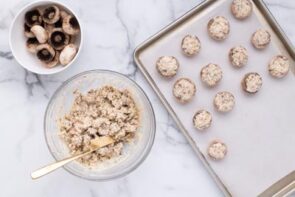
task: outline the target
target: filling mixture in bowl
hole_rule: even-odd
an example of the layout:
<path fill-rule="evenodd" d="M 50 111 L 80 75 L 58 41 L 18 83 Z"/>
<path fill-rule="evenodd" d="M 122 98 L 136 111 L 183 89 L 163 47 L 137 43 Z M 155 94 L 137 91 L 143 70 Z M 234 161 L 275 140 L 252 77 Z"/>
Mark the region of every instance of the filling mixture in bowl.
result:
<path fill-rule="evenodd" d="M 90 141 L 96 137 L 105 136 L 111 136 L 116 142 L 91 153 L 78 160 L 79 162 L 88 166 L 93 166 L 103 161 L 115 158 L 122 154 L 123 149 L 125 145 L 134 142 L 140 122 L 139 111 L 134 100 L 133 99 L 131 93 L 127 90 L 122 90 L 122 91 L 111 86 L 104 86 L 98 89 L 93 89 L 84 94 L 77 91 L 75 93 L 75 99 L 69 113 L 60 119 L 60 136 L 65 142 L 69 149 L 71 154 L 75 155 L 90 149 Z"/>

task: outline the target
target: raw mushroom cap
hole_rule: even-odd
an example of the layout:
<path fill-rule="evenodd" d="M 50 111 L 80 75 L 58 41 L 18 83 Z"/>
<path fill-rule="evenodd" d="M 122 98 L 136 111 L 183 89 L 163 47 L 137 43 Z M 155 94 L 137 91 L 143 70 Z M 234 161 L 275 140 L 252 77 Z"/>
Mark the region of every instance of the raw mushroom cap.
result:
<path fill-rule="evenodd" d="M 50 6 L 44 9 L 43 16 L 43 20 L 45 23 L 52 24 L 56 23 L 60 18 L 60 11 L 58 7 L 54 5 L 52 6 Z"/>
<path fill-rule="evenodd" d="M 42 15 L 40 10 L 38 9 L 34 9 L 29 11 L 25 14 L 25 23 L 30 27 L 34 26 L 35 25 L 40 25 L 42 22 L 42 18 L 41 14 Z"/>
<path fill-rule="evenodd" d="M 74 16 L 70 15 L 66 16 L 63 20 L 62 29 L 63 27 L 64 32 L 71 35 L 75 35 L 79 33 L 80 31 L 80 29 L 79 24 L 77 20 Z"/>
<path fill-rule="evenodd" d="M 62 50 L 65 46 L 69 44 L 70 40 L 70 36 L 64 33 L 61 28 L 55 28 L 51 33 L 49 38 L 49 42 L 54 49 L 58 50 Z"/>
<path fill-rule="evenodd" d="M 70 44 L 68 45 L 62 50 L 59 58 L 60 62 L 62 65 L 66 65 L 70 63 L 72 61 L 76 54 L 78 49 L 77 48 L 74 44 Z"/>
<path fill-rule="evenodd" d="M 32 31 L 33 33 L 36 37 L 39 42 L 40 43 L 42 44 L 47 42 L 48 38 L 48 34 L 44 28 L 42 26 L 38 25 L 34 25 L 31 29 L 31 33 Z"/>
<path fill-rule="evenodd" d="M 47 63 L 52 61 L 55 56 L 55 50 L 48 44 L 41 44 L 36 47 L 37 56 L 42 62 L 46 62 Z"/>
<path fill-rule="evenodd" d="M 38 40 L 34 37 L 35 38 L 28 38 L 26 44 L 28 51 L 32 53 L 36 53 L 36 49 L 39 44 Z"/>
<path fill-rule="evenodd" d="M 56 51 L 55 54 L 54 58 L 51 62 L 45 63 L 45 66 L 49 68 L 52 68 L 58 65 L 59 61 L 60 52 Z"/>

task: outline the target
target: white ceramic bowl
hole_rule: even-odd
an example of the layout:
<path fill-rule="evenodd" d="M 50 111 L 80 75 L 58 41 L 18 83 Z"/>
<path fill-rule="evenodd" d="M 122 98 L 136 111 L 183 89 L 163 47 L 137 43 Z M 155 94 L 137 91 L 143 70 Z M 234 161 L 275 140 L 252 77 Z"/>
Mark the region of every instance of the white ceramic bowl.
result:
<path fill-rule="evenodd" d="M 46 75 L 60 72 L 71 66 L 73 62 L 77 59 L 81 50 L 82 45 L 83 41 L 83 34 L 81 24 L 76 14 L 67 6 L 61 3 L 56 1 L 43 0 L 41 1 L 37 1 L 29 4 L 22 8 L 19 12 L 14 19 L 10 28 L 9 37 L 9 42 L 12 53 L 17 62 L 26 69 L 30 71 L 38 74 L 42 74 Z M 36 55 L 29 52 L 26 48 L 26 41 L 27 39 L 24 34 L 24 17 L 26 12 L 36 7 L 49 5 L 53 4 L 57 5 L 66 11 L 76 17 L 80 26 L 80 32 L 76 39 L 75 43 L 78 47 L 78 52 L 74 58 L 69 64 L 65 66 L 59 65 L 53 68 L 46 68 L 42 63 L 36 56 Z"/>

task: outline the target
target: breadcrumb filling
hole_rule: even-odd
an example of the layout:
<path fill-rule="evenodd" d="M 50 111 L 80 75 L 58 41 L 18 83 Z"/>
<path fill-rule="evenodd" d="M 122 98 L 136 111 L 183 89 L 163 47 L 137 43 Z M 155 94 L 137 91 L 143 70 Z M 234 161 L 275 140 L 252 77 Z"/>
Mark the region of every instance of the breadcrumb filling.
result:
<path fill-rule="evenodd" d="M 73 155 L 81 153 L 90 149 L 90 141 L 96 137 L 105 136 L 109 136 L 115 139 L 115 143 L 111 144 L 83 157 L 79 161 L 80 163 L 92 166 L 98 163 L 121 155 L 125 144 L 129 143 L 134 141 L 139 124 L 139 111 L 132 97 L 131 93 L 127 90 L 122 91 L 110 86 L 105 86 L 98 89 L 93 89 L 84 94 L 77 91 L 74 92 L 75 96 L 74 102 L 68 114 L 61 118 L 60 123 L 60 136 L 64 141 Z"/>

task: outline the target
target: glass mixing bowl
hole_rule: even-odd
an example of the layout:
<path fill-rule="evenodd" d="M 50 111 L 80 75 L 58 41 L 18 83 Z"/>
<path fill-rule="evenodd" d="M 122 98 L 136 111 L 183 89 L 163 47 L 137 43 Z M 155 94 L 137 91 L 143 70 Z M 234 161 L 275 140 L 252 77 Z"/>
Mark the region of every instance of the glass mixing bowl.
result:
<path fill-rule="evenodd" d="M 76 161 L 70 163 L 64 166 L 67 171 L 79 177 L 91 180 L 101 181 L 114 179 L 125 175 L 137 168 L 144 160 L 147 156 L 153 144 L 155 133 L 155 118 L 152 106 L 149 100 L 144 92 L 135 82 L 123 75 L 112 71 L 102 70 L 94 70 L 81 73 L 69 79 L 60 87 L 57 90 L 52 97 L 48 105 L 45 115 L 44 126 L 46 142 L 51 153 L 56 160 L 60 160 L 70 156 L 69 149 L 59 135 L 59 127 L 58 120 L 69 112 L 74 100 L 74 96 L 73 92 L 77 90 L 82 93 L 85 93 L 91 89 L 95 88 L 99 88 L 105 85 L 110 85 L 120 89 L 127 89 L 131 92 L 140 112 L 140 126 L 138 130 L 138 137 L 133 145 L 124 145 L 123 154 L 114 160 L 106 161 L 103 162 L 95 168 L 90 168 L 81 164 Z"/>

